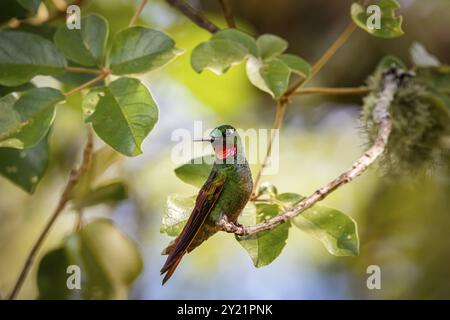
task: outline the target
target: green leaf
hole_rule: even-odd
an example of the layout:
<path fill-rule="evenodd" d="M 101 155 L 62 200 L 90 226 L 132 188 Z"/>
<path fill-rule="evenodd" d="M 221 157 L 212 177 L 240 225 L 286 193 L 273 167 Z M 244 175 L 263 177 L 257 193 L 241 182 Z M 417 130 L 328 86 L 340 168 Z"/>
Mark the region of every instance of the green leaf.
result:
<path fill-rule="evenodd" d="M 175 48 L 175 42 L 165 34 L 159 31 L 147 28 L 137 26 L 122 30 L 116 36 L 109 54 L 110 67 L 113 74 L 119 75 L 137 73 L 141 73 L 153 70 L 166 64 L 184 51 Z"/>
<path fill-rule="evenodd" d="M 141 272 L 143 267 L 143 261 L 135 243 L 128 238 L 109 221 L 104 219 L 100 219 L 90 223 L 83 228 L 79 234 L 80 240 L 80 254 L 86 274 L 86 287 L 83 293 L 85 298 L 92 299 L 125 298 L 127 290 Z"/>
<path fill-rule="evenodd" d="M 0 148 L 0 174 L 27 192 L 31 194 L 35 191 L 36 186 L 43 176 L 46 170 L 48 164 L 49 152 L 48 139 L 44 138 L 36 145 L 26 149 L 20 150 L 12 148 Z"/>
<path fill-rule="evenodd" d="M 386 38 L 393 38 L 398 37 L 404 34 L 402 27 L 402 16 L 396 16 L 395 11 L 400 8 L 400 4 L 395 0 L 380 0 L 378 4 L 381 14 L 380 25 L 380 29 L 374 28 L 369 28 L 368 23 L 367 23 L 373 14 L 374 13 L 367 13 L 366 8 L 359 3 L 353 3 L 351 7 L 351 16 L 356 25 L 371 34 L 377 37 Z"/>
<path fill-rule="evenodd" d="M 275 35 L 269 34 L 263 34 L 256 41 L 260 56 L 264 60 L 277 56 L 283 53 L 287 49 L 288 45 L 287 41 Z"/>
<path fill-rule="evenodd" d="M 434 56 L 429 53 L 423 45 L 417 42 L 414 42 L 411 47 L 410 49 L 410 53 L 412 60 L 412 61 L 415 66 L 424 67 L 436 67 L 440 65 L 440 63 L 438 59 Z"/>
<path fill-rule="evenodd" d="M 127 156 L 135 156 L 142 153 L 140 146 L 145 137 L 150 133 L 158 119 L 158 109 L 156 104 L 147 88 L 139 81 L 139 80 L 125 77 L 113 81 L 109 86 L 105 88 L 104 95 L 100 97 L 95 111 L 86 121 L 92 123 L 95 131 L 106 143 L 119 152 Z"/>
<path fill-rule="evenodd" d="M 288 87 L 291 71 L 285 63 L 279 59 L 275 58 L 264 62 L 258 59 L 251 57 L 248 61 L 246 66 L 247 70 L 247 75 L 252 84 L 263 91 L 267 92 L 273 96 L 271 97 L 277 98 L 284 94 Z"/>
<path fill-rule="evenodd" d="M 68 59 L 84 66 L 101 66 L 103 65 L 107 40 L 109 31 L 108 23 L 105 18 L 94 14 L 91 14 L 81 19 L 81 29 L 76 29 L 72 30 L 68 29 L 66 25 L 59 27 L 54 36 L 54 41 L 56 45 L 64 54 Z"/>
<path fill-rule="evenodd" d="M 0 97 L 2 97 L 10 93 L 16 92 L 20 92 L 27 91 L 31 89 L 35 88 L 35 85 L 31 83 L 26 83 L 21 85 L 12 87 L 6 86 L 0 86 Z"/>
<path fill-rule="evenodd" d="M 38 10 L 39 6 L 41 2 L 40 0 L 16 0 L 21 6 L 31 12 L 31 13 L 36 14 Z"/>
<path fill-rule="evenodd" d="M 310 70 L 311 67 L 309 63 L 301 58 L 295 55 L 289 54 L 283 54 L 278 57 L 278 58 L 288 66 L 292 72 L 296 73 L 303 77 L 308 77 Z"/>
<path fill-rule="evenodd" d="M 37 278 L 37 283 L 39 290 L 39 300 L 64 300 L 69 299 L 74 292 L 67 287 L 67 280 L 70 274 L 67 274 L 67 268 L 75 262 L 70 259 L 69 247 L 63 246 L 56 249 L 49 251 L 42 259 L 39 264 Z"/>
<path fill-rule="evenodd" d="M 121 156 L 119 153 L 107 146 L 104 146 L 94 152 L 92 158 L 90 167 L 81 175 L 71 195 L 71 199 L 75 202 L 81 202 L 84 198 L 89 197 L 89 193 L 91 193 L 93 189 L 97 188 L 98 186 L 97 182 L 108 169 L 115 163 L 119 160 Z"/>
<path fill-rule="evenodd" d="M 211 40 L 228 40 L 240 45 L 247 51 L 247 53 L 257 57 L 259 56 L 258 49 L 255 39 L 247 34 L 243 32 L 236 29 L 225 29 L 216 33 L 212 36 Z"/>
<path fill-rule="evenodd" d="M 63 71 L 66 64 L 65 58 L 51 42 L 39 36 L 17 31 L 5 31 L 0 33 L 0 42 L 2 45 L 2 49 L 0 52 L 0 85 L 15 86 L 28 82 L 36 75 L 52 75 Z"/>
<path fill-rule="evenodd" d="M 66 299 L 82 297 L 86 299 L 125 299 L 129 288 L 142 271 L 143 265 L 142 258 L 135 244 L 108 220 L 100 219 L 92 222 L 83 227 L 82 230 L 66 238 L 61 247 L 46 254 L 39 265 L 38 276 L 38 285 L 41 299 Z M 80 268 L 82 278 L 81 290 L 68 290 L 66 284 L 70 275 L 66 272 L 69 265 L 74 265 Z"/>
<path fill-rule="evenodd" d="M 75 202 L 75 206 L 80 209 L 101 204 L 106 204 L 113 205 L 128 198 L 128 193 L 126 185 L 122 182 L 118 181 L 114 181 L 112 182 L 105 182 L 101 185 L 87 193 L 86 193 L 84 197 Z"/>
<path fill-rule="evenodd" d="M 201 188 L 207 179 L 212 169 L 215 159 L 215 155 L 205 155 L 205 156 L 192 159 L 190 162 L 185 164 L 178 167 L 174 170 L 177 177 L 184 182 L 190 184 L 199 188 Z"/>
<path fill-rule="evenodd" d="M 162 220 L 162 224 L 160 230 L 161 233 L 165 233 L 170 236 L 177 236 L 181 232 L 191 213 L 195 205 L 196 196 L 187 197 L 176 194 L 171 194 L 168 198 L 166 204 L 166 209 L 163 216 Z"/>
<path fill-rule="evenodd" d="M 194 70 L 199 73 L 206 69 L 208 69 L 217 74 L 223 74 L 231 67 L 242 62 L 247 57 L 248 53 L 244 47 L 238 43 L 228 40 L 222 40 L 213 40 L 202 43 L 193 49 L 191 56 L 191 65 Z"/>
<path fill-rule="evenodd" d="M 293 219 L 294 225 L 309 234 L 321 241 L 329 253 L 336 256 L 357 256 L 359 253 L 359 242 L 356 222 L 350 217 L 335 209 L 322 206 L 316 204 L 312 208 L 308 209 Z"/>
<path fill-rule="evenodd" d="M 64 100 L 64 96 L 58 90 L 51 88 L 36 88 L 22 94 L 18 99 L 16 94 L 12 93 L 0 99 L 0 147 L 8 147 L 21 149 L 33 146 L 41 140 L 47 133 L 53 121 L 55 113 L 55 105 L 60 101 Z"/>
<path fill-rule="evenodd" d="M 285 222 L 272 230 L 260 232 L 253 235 L 240 237 L 236 235 L 236 239 L 249 254 L 256 268 L 257 267 L 261 267 L 269 264 L 275 260 L 280 254 L 286 244 L 290 226 L 290 222 Z M 265 221 L 279 215 L 282 209 L 279 205 L 274 203 L 270 204 L 264 203 L 257 204 L 256 208 L 252 203 L 248 203 L 246 207 L 239 218 L 239 222 L 245 226 L 254 225 Z"/>

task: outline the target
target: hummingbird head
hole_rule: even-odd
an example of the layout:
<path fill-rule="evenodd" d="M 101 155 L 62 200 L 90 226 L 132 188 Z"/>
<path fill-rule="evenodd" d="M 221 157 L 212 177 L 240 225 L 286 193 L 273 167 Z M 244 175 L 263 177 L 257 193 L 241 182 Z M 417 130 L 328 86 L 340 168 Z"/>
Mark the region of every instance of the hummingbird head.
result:
<path fill-rule="evenodd" d="M 210 139 L 203 139 L 200 141 L 207 141 L 211 142 L 217 158 L 221 160 L 235 158 L 235 156 L 242 153 L 242 150 L 240 137 L 235 128 L 230 125 L 222 125 L 217 127 L 211 131 L 210 136 L 209 134 Z"/>

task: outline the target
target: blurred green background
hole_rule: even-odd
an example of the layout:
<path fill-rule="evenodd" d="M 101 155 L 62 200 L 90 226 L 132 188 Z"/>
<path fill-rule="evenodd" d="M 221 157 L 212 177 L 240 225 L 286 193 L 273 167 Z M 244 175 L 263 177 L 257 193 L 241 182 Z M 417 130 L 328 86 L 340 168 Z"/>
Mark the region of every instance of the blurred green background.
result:
<path fill-rule="evenodd" d="M 160 252 L 171 239 L 159 231 L 167 196 L 172 193 L 191 195 L 197 190 L 179 180 L 172 171 L 177 165 L 171 161 L 171 150 L 176 143 L 171 140 L 171 133 L 180 127 L 192 131 L 195 120 L 202 120 L 205 128 L 227 123 L 239 128 L 270 128 L 274 114 L 274 102 L 248 83 L 243 65 L 234 68 L 221 77 L 208 72 L 197 74 L 191 69 L 189 61 L 190 51 L 200 42 L 209 38 L 209 34 L 191 23 L 162 1 L 151 0 L 145 9 L 139 22 L 168 33 L 186 53 L 167 66 L 141 78 L 149 86 L 160 109 L 160 120 L 143 146 L 143 155 L 122 161 L 107 173 L 113 176 L 118 174 L 125 179 L 130 189 L 130 199 L 115 207 L 99 206 L 85 211 L 86 220 L 101 216 L 111 217 L 127 235 L 136 240 L 144 258 L 144 270 L 131 290 L 129 298 L 138 299 L 349 299 L 450 298 L 450 242 L 446 235 L 450 229 L 450 161 L 430 172 L 393 180 L 380 170 L 372 169 L 357 180 L 334 193 L 324 202 L 354 217 L 358 223 L 361 245 L 359 257 L 336 257 L 329 255 L 319 242 L 291 227 L 287 245 L 279 258 L 268 266 L 256 270 L 247 254 L 231 235 L 220 233 L 185 258 L 171 280 L 162 288 L 159 270 L 165 259 Z M 263 177 L 277 186 L 279 191 L 308 194 L 335 177 L 359 157 L 365 148 L 359 126 L 360 97 L 296 97 L 288 108 L 280 140 L 280 169 L 277 175 Z M 55 206 L 68 174 L 85 140 L 79 96 L 75 96 L 59 108 L 51 140 L 52 161 L 46 175 L 33 196 L 28 195 L 4 179 L 0 177 L 0 296 L 4 298 L 11 289 L 28 252 Z M 385 54 L 393 54 L 409 62 L 408 50 L 414 41 L 420 42 L 443 63 L 449 63 L 450 43 L 448 23 L 450 19 L 450 1 L 444 0 L 401 0 L 405 36 L 390 40 L 376 39 L 359 29 L 313 81 L 310 86 L 360 86 Z M 320 0 L 232 0 L 231 4 L 239 26 L 253 34 L 272 33 L 287 39 L 290 45 L 288 50 L 314 63 L 348 23 L 350 1 Z M 82 5 L 82 14 L 95 11 L 109 19 L 112 35 L 128 24 L 138 2 L 122 0 L 91 0 Z M 68 208 L 56 223 L 39 256 L 60 244 L 64 236 L 73 230 L 75 214 Z M 217 0 L 190 1 L 221 27 L 225 27 Z M 368 290 L 366 286 L 368 265 L 380 265 L 382 277 L 382 290 Z M 36 298 L 36 262 L 18 298 Z M 33 82 L 40 86 L 58 84 L 49 77 L 36 77 Z"/>

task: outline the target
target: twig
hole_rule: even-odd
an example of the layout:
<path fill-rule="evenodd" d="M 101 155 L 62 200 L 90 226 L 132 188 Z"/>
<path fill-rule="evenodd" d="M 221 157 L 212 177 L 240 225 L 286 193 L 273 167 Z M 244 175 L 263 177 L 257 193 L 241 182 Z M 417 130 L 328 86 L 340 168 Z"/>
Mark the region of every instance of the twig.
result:
<path fill-rule="evenodd" d="M 186 2 L 182 0 L 166 0 L 170 5 L 177 9 L 193 22 L 202 28 L 210 32 L 211 33 L 215 33 L 221 29 L 201 15 L 202 14 Z"/>
<path fill-rule="evenodd" d="M 222 10 L 224 16 L 226 21 L 229 28 L 236 28 L 236 25 L 234 17 L 232 12 L 231 7 L 228 1 L 229 0 L 218 0 Z"/>
<path fill-rule="evenodd" d="M 341 46 L 345 43 L 356 28 L 356 26 L 352 21 L 325 52 L 318 61 L 314 64 L 308 77 L 299 79 L 297 82 L 287 89 L 287 91 L 278 99 L 277 104 L 277 109 L 280 109 L 280 103 L 284 108 L 286 104 L 288 104 L 292 95 L 299 89 L 315 76 L 320 69 L 325 65 Z M 267 161 L 270 157 L 271 153 L 271 147 L 273 143 L 272 136 L 267 149 L 267 153 L 259 170 L 256 177 L 252 194 L 252 198 L 253 200 L 259 191 L 259 187 L 261 183 L 262 172 L 263 168 L 267 166 Z M 279 120 L 282 123 L 284 111 Z"/>
<path fill-rule="evenodd" d="M 318 202 L 322 200 L 338 188 L 348 183 L 363 173 L 384 151 L 387 145 L 392 126 L 389 113 L 389 107 L 398 89 L 400 83 L 403 77 L 407 73 L 394 69 L 384 74 L 383 79 L 383 88 L 379 95 L 373 114 L 374 122 L 379 125 L 378 134 L 374 144 L 347 170 L 334 180 L 322 187 L 290 209 L 279 215 L 262 223 L 252 226 L 246 227 L 240 226 L 223 219 L 218 223 L 223 231 L 234 233 L 241 236 L 250 235 L 263 231 L 272 229 L 284 222 L 298 215 Z"/>
<path fill-rule="evenodd" d="M 20 290 L 41 247 L 54 223 L 70 199 L 71 194 L 78 181 L 81 176 L 90 166 L 92 158 L 93 146 L 93 137 L 92 132 L 89 127 L 87 142 L 83 152 L 82 164 L 77 168 L 75 167 L 71 170 L 68 181 L 59 200 L 58 204 L 49 220 L 46 224 L 40 235 L 31 250 L 28 256 L 20 274 L 8 299 L 12 300 L 15 299 Z"/>
<path fill-rule="evenodd" d="M 357 27 L 355 23 L 351 21 L 344 30 L 328 49 L 325 52 L 318 61 L 314 64 L 308 77 L 309 78 L 304 78 L 300 79 L 289 88 L 284 95 L 285 98 L 289 98 L 296 90 L 302 86 L 308 81 L 314 77 L 320 70 L 330 59 L 337 51 L 348 39 L 350 37 Z"/>
<path fill-rule="evenodd" d="M 110 71 L 109 70 L 105 68 L 106 69 L 102 69 L 100 74 L 96 77 L 71 90 L 63 94 L 66 97 L 70 96 L 82 90 L 87 88 L 96 83 L 106 78 L 110 73 Z"/>
<path fill-rule="evenodd" d="M 87 74 L 97 74 L 101 73 L 101 70 L 97 69 L 81 67 L 78 67 L 66 66 L 65 69 L 66 72 L 80 73 Z"/>
<path fill-rule="evenodd" d="M 281 127 L 286 107 L 286 103 L 278 100 L 277 104 L 275 118 L 271 133 L 271 135 L 265 156 L 262 163 L 263 163 L 260 169 L 257 174 L 254 185 L 252 194 L 251 199 L 255 199 L 257 197 L 261 181 L 262 172 L 267 165 L 268 160 L 271 155 L 272 147 L 275 136 L 279 134 L 279 131 Z"/>
<path fill-rule="evenodd" d="M 144 8 L 148 1 L 149 0 L 142 0 L 140 5 L 133 16 L 128 26 L 131 27 L 135 25 Z"/>
<path fill-rule="evenodd" d="M 299 89 L 292 94 L 297 96 L 306 95 L 318 94 L 337 95 L 357 95 L 362 94 L 360 95 L 366 94 L 370 92 L 369 88 L 365 87 L 312 87 L 308 88 Z"/>

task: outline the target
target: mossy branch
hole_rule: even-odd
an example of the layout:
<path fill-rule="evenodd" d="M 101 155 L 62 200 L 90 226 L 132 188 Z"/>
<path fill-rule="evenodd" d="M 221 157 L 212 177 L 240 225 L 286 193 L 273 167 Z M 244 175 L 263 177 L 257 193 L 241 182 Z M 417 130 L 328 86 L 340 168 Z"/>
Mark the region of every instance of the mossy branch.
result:
<path fill-rule="evenodd" d="M 350 182 L 363 173 L 382 155 L 386 148 L 392 129 L 392 124 L 389 111 L 390 106 L 402 80 L 409 73 L 396 69 L 390 69 L 382 76 L 382 89 L 379 94 L 377 100 L 373 113 L 373 120 L 378 126 L 378 134 L 374 143 L 350 168 L 341 174 L 335 179 L 324 186 L 318 189 L 312 194 L 304 199 L 292 208 L 277 216 L 262 223 L 252 226 L 246 227 L 232 223 L 226 220 L 225 216 L 219 223 L 221 230 L 243 236 L 255 234 L 264 231 L 270 230 L 294 217 L 295 217 L 325 198 L 330 194 L 342 186 Z"/>

